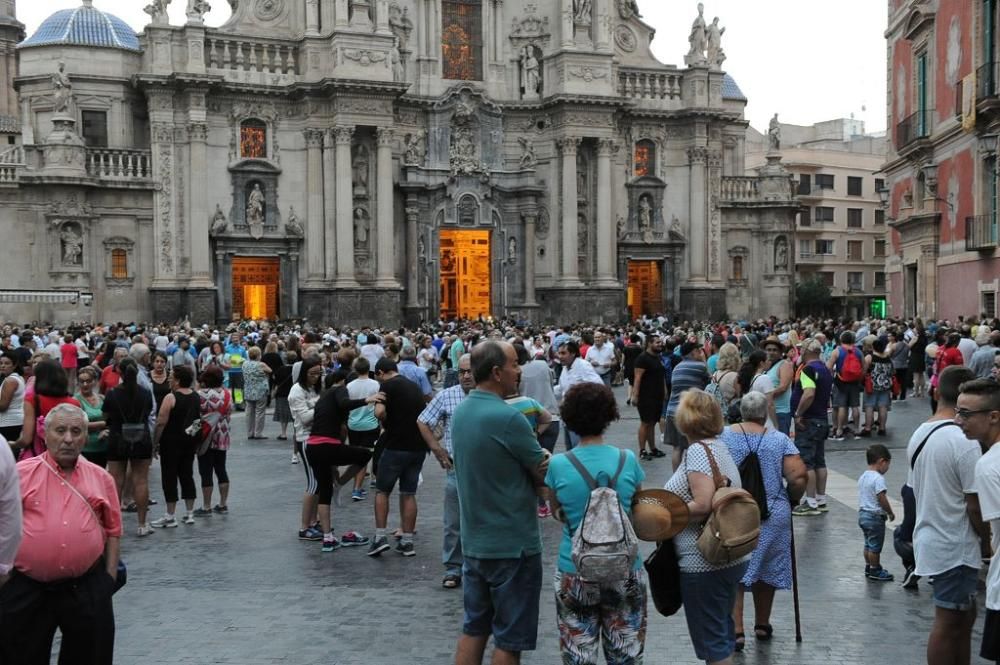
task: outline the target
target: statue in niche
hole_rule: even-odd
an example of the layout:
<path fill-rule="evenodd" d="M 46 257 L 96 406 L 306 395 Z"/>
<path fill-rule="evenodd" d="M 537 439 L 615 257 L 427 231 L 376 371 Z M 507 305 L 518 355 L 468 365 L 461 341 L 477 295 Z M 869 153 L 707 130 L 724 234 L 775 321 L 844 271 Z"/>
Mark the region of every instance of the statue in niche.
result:
<path fill-rule="evenodd" d="M 652 228 L 652 214 L 653 210 L 649 195 L 644 195 L 640 197 L 638 204 L 638 212 L 637 216 L 638 220 L 638 229 L 644 233 Z"/>
<path fill-rule="evenodd" d="M 573 0 L 574 21 L 583 24 L 588 24 L 591 22 L 592 4 L 592 0 Z"/>
<path fill-rule="evenodd" d="M 586 158 L 583 154 L 577 154 L 577 192 L 579 197 L 586 197 L 587 193 L 587 178 L 588 162 Z"/>
<path fill-rule="evenodd" d="M 582 254 L 586 253 L 588 246 L 588 239 L 589 231 L 587 218 L 584 213 L 578 213 L 578 252 Z"/>
<path fill-rule="evenodd" d="M 62 255 L 62 264 L 65 266 L 81 266 L 83 262 L 83 242 L 82 233 L 77 231 L 77 225 L 68 223 L 62 226 L 60 236 Z"/>
<path fill-rule="evenodd" d="M 143 11 L 148 14 L 153 22 L 165 22 L 167 19 L 167 7 L 170 3 L 171 0 L 153 0 L 150 4 L 144 7 Z"/>
<path fill-rule="evenodd" d="M 302 226 L 298 219 L 293 206 L 290 206 L 289 215 L 285 224 L 286 232 L 289 236 L 301 237 L 305 234 Z"/>
<path fill-rule="evenodd" d="M 205 0 L 188 0 L 188 3 L 186 11 L 186 16 L 189 21 L 202 23 L 204 15 L 211 11 L 211 5 Z"/>
<path fill-rule="evenodd" d="M 265 198 L 259 183 L 254 183 L 253 189 L 248 197 L 248 202 L 246 210 L 246 218 L 249 228 L 251 237 L 258 239 L 263 236 L 265 217 Z"/>
<path fill-rule="evenodd" d="M 721 47 L 721 37 L 725 31 L 724 27 L 720 28 L 719 23 L 719 18 L 715 17 L 711 25 L 708 27 L 706 40 L 707 42 L 707 59 L 710 65 L 714 67 L 720 67 L 726 58 L 725 54 Z"/>
<path fill-rule="evenodd" d="M 393 2 L 389 7 L 389 22 L 390 28 L 399 40 L 398 47 L 401 51 L 406 50 L 407 46 L 407 38 L 413 27 L 412 21 L 409 17 L 409 7 L 400 8 L 399 4 Z"/>
<path fill-rule="evenodd" d="M 70 108 L 72 104 L 73 93 L 72 90 L 72 83 L 69 77 L 65 72 L 65 63 L 62 61 L 58 61 L 57 70 L 52 76 L 53 94 L 53 110 L 55 115 L 67 115 L 71 113 Z"/>
<path fill-rule="evenodd" d="M 210 235 L 216 235 L 224 233 L 227 229 L 228 225 L 228 221 L 219 204 L 217 204 L 216 210 L 212 218 L 210 229 Z"/>
<path fill-rule="evenodd" d="M 369 217 L 366 209 L 360 206 L 355 208 L 354 215 L 355 246 L 360 248 L 367 246 L 369 231 Z"/>
<path fill-rule="evenodd" d="M 419 129 L 414 132 L 407 135 L 405 141 L 404 160 L 404 164 L 411 165 L 422 166 L 425 159 L 425 143 L 426 131 Z"/>
<path fill-rule="evenodd" d="M 427 258 L 426 251 L 425 242 L 422 235 L 418 236 L 417 251 L 417 258 L 420 263 L 426 263 Z"/>
<path fill-rule="evenodd" d="M 393 81 L 398 82 L 405 80 L 405 76 L 399 44 L 401 39 L 397 36 L 394 44 L 390 51 L 390 61 L 393 77 Z"/>
<path fill-rule="evenodd" d="M 780 149 L 781 130 L 777 112 L 775 113 L 769 123 L 768 133 L 769 149 L 772 151 L 776 151 Z"/>
<path fill-rule="evenodd" d="M 672 218 L 670 230 L 673 233 L 679 236 L 683 237 L 680 221 L 676 215 L 673 215 Z"/>
<path fill-rule="evenodd" d="M 528 44 L 522 50 L 521 56 L 522 76 L 521 83 L 524 93 L 524 98 L 537 98 L 540 91 L 540 64 L 537 58 L 535 57 L 534 46 Z"/>
<path fill-rule="evenodd" d="M 468 175 L 474 173 L 479 166 L 476 147 L 473 137 L 473 128 L 467 121 L 453 126 L 450 141 L 450 160 L 452 173 L 456 175 Z"/>
<path fill-rule="evenodd" d="M 516 262 L 517 252 L 517 242 L 515 237 L 511 237 L 508 242 L 507 255 L 508 263 L 512 264 Z"/>
<path fill-rule="evenodd" d="M 519 161 L 519 165 L 521 169 L 534 168 L 537 164 L 537 158 L 534 149 L 533 142 L 529 138 L 523 137 L 519 137 L 518 140 L 522 149 L 522 154 Z"/>
<path fill-rule="evenodd" d="M 690 65 L 697 64 L 703 64 L 707 61 L 705 56 L 707 36 L 706 31 L 707 27 L 704 18 L 704 6 L 702 2 L 697 5 L 698 11 L 698 15 L 692 25 L 689 35 L 689 41 L 690 47 L 689 52 L 685 58 L 685 62 Z"/>
<path fill-rule="evenodd" d="M 775 250 L 774 267 L 775 271 L 783 270 L 787 270 L 788 266 L 788 244 L 783 235 L 775 241 Z"/>
<path fill-rule="evenodd" d="M 363 196 L 367 194 L 367 190 L 369 174 L 369 156 L 367 147 L 362 143 L 354 147 L 354 153 L 352 161 L 353 182 L 354 192 L 355 195 Z"/>
<path fill-rule="evenodd" d="M 617 218 L 617 237 L 622 240 L 626 234 L 626 220 L 624 216 L 620 215 Z"/>

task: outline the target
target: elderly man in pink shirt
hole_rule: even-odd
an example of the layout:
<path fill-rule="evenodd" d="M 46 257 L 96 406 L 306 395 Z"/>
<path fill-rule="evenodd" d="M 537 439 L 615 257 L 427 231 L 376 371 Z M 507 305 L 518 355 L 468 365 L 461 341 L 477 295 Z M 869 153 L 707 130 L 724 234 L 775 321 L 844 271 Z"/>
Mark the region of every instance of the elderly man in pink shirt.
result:
<path fill-rule="evenodd" d="M 114 482 L 109 473 L 79 455 L 87 440 L 88 418 L 79 407 L 62 403 L 46 414 L 46 453 L 17 464 L 23 515 L 23 537 L 8 580 L 0 589 L 0 663 L 15 665 L 40 665 L 49 663 L 53 638 L 57 627 L 62 633 L 60 665 L 109 665 L 113 664 L 114 622 L 112 595 L 116 589 L 122 519 Z"/>

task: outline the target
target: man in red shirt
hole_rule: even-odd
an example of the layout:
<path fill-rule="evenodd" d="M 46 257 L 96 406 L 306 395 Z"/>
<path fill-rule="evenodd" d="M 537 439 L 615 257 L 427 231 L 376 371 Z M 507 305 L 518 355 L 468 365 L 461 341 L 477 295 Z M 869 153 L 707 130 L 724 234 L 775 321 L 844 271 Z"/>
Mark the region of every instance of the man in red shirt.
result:
<path fill-rule="evenodd" d="M 109 665 L 113 664 L 114 622 L 112 599 L 116 583 L 122 525 L 120 506 L 112 476 L 80 455 L 87 440 L 88 419 L 79 407 L 61 403 L 46 415 L 46 452 L 17 464 L 23 514 L 23 537 L 8 581 L 0 587 L 0 661 L 6 665 L 28 665 L 48 663 L 56 628 L 62 633 L 59 663 L 86 665 Z"/>
<path fill-rule="evenodd" d="M 99 383 L 99 388 L 102 395 L 105 395 L 121 383 L 121 377 L 118 371 L 118 363 L 124 358 L 128 356 L 128 349 L 123 347 L 115 347 L 113 357 L 111 361 L 102 371 Z"/>

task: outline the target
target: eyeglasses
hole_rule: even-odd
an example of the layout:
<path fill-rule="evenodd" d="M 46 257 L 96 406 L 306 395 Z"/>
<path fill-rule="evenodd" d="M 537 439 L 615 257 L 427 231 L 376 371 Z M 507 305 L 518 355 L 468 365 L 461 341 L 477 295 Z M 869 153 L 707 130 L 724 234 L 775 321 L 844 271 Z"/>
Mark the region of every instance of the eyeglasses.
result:
<path fill-rule="evenodd" d="M 993 409 L 980 409 L 976 410 L 962 409 L 957 409 L 955 415 L 955 419 L 960 419 L 967 420 L 970 416 L 983 413 L 989 413 L 993 411 Z"/>

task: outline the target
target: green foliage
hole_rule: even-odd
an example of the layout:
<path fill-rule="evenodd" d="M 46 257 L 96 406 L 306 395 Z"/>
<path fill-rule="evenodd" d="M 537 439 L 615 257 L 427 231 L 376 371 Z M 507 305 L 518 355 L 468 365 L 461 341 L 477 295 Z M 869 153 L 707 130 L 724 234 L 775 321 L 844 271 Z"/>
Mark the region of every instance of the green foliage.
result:
<path fill-rule="evenodd" d="M 822 316 L 828 314 L 832 304 L 832 297 L 830 288 L 818 277 L 813 277 L 805 281 L 797 282 L 795 289 L 796 307 L 796 313 L 800 316 Z"/>

